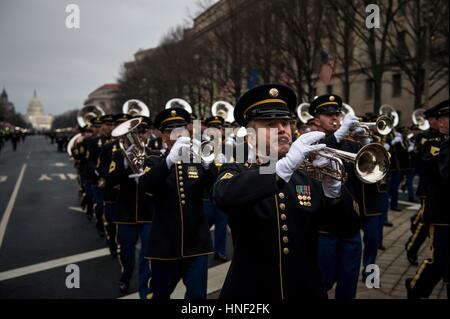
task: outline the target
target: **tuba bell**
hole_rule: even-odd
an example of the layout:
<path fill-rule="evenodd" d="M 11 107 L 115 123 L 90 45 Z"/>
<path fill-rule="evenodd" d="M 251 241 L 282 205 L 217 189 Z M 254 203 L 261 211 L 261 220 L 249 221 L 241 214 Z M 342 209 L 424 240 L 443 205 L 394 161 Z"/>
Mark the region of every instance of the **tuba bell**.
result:
<path fill-rule="evenodd" d="M 385 115 L 392 118 L 392 121 L 393 127 L 397 127 L 399 123 L 399 116 L 397 111 L 391 106 L 387 104 L 385 104 L 381 106 L 379 110 L 379 115 Z"/>
<path fill-rule="evenodd" d="M 123 105 L 122 109 L 122 113 L 127 114 L 133 116 L 143 116 L 150 117 L 150 111 L 146 104 L 143 102 L 139 100 L 135 99 L 131 99 L 126 101 Z"/>
<path fill-rule="evenodd" d="M 416 109 L 412 114 L 412 122 L 413 124 L 418 126 L 419 129 L 423 131 L 428 130 L 430 127 L 429 121 L 426 118 L 424 114 L 425 109 L 419 108 L 420 109 Z"/>
<path fill-rule="evenodd" d="M 225 101 L 217 101 L 212 105 L 211 110 L 211 114 L 214 116 L 219 116 L 223 118 L 227 123 L 233 123 L 234 121 L 234 117 L 233 113 L 234 111 L 234 107 L 229 103 Z"/>
<path fill-rule="evenodd" d="M 310 103 L 301 103 L 301 104 L 297 106 L 296 112 L 298 117 L 303 124 L 306 124 L 309 120 L 313 118 L 313 116 L 309 113 L 309 109 Z"/>
<path fill-rule="evenodd" d="M 192 114 L 192 108 L 190 104 L 185 100 L 180 98 L 173 98 L 168 101 L 165 106 L 165 109 L 176 108 L 180 108 L 185 109 L 188 113 Z"/>
<path fill-rule="evenodd" d="M 130 167 L 135 174 L 141 173 L 143 168 L 146 155 L 145 144 L 139 137 L 137 131 L 138 127 L 143 123 L 143 119 L 139 117 L 137 118 L 133 118 L 120 124 L 112 130 L 111 136 L 118 139 L 118 144 L 124 155 Z"/>
<path fill-rule="evenodd" d="M 71 156 L 72 158 L 72 149 L 77 141 L 81 141 L 82 139 L 82 133 L 78 133 L 72 137 L 69 141 L 67 145 L 67 146 L 66 150 L 70 158 Z"/>
<path fill-rule="evenodd" d="M 97 117 L 105 115 L 105 114 L 104 110 L 100 107 L 96 105 L 87 105 L 78 111 L 77 116 L 77 123 L 78 123 L 80 127 L 85 127 L 91 121 Z"/>

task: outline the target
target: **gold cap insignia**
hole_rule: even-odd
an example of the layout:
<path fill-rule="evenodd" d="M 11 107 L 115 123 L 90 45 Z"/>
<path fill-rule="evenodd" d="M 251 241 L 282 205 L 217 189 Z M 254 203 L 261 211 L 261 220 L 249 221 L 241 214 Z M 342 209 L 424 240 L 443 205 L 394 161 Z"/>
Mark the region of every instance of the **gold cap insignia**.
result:
<path fill-rule="evenodd" d="M 334 101 L 335 99 L 335 97 L 334 96 L 330 96 L 329 99 L 330 101 Z"/>
<path fill-rule="evenodd" d="M 279 91 L 275 88 L 271 88 L 273 89 L 270 89 L 269 93 L 271 97 L 277 97 L 279 95 Z"/>
<path fill-rule="evenodd" d="M 170 114 L 172 115 L 170 116 L 176 116 L 177 115 L 176 110 L 172 110 Z"/>

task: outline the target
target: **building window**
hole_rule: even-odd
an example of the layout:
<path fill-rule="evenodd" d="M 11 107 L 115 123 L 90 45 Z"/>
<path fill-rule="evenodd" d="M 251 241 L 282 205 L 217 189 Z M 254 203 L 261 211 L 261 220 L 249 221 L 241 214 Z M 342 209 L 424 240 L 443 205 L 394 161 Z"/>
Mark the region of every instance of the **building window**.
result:
<path fill-rule="evenodd" d="M 392 79 L 393 86 L 392 95 L 393 97 L 397 97 L 401 96 L 402 90 L 402 81 L 401 74 L 394 74 L 393 77 L 393 81 Z"/>
<path fill-rule="evenodd" d="M 405 31 L 401 31 L 397 33 L 397 46 L 398 54 L 404 56 L 402 55 L 406 55 L 408 52 L 408 51 L 406 43 L 406 33 Z"/>
<path fill-rule="evenodd" d="M 371 99 L 373 98 L 374 88 L 374 83 L 373 79 L 367 79 L 366 82 L 366 99 Z"/>
<path fill-rule="evenodd" d="M 330 95 L 331 93 L 332 95 L 333 87 L 332 85 L 331 85 L 327 85 L 326 88 L 326 94 Z"/>

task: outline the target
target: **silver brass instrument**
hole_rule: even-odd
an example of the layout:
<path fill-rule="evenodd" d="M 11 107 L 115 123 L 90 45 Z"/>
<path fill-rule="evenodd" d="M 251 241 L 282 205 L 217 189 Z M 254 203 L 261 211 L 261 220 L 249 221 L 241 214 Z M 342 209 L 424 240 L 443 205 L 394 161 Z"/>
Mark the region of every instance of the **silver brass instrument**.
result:
<path fill-rule="evenodd" d="M 380 115 L 384 115 L 388 116 L 392 118 L 393 126 L 393 127 L 397 127 L 399 123 L 399 116 L 397 111 L 391 106 L 387 104 L 385 104 L 380 107 L 379 112 Z"/>
<path fill-rule="evenodd" d="M 72 157 L 72 149 L 76 141 L 82 138 L 82 133 L 78 133 L 72 137 L 69 141 L 67 145 L 67 152 L 70 157 Z"/>
<path fill-rule="evenodd" d="M 421 109 L 416 109 L 412 114 L 412 121 L 414 125 L 417 125 L 420 130 L 424 131 L 429 129 L 430 127 L 430 125 L 424 114 L 425 109 L 419 108 Z"/>
<path fill-rule="evenodd" d="M 143 102 L 139 100 L 135 99 L 130 99 L 132 100 L 127 100 L 123 105 L 122 109 L 122 113 L 131 115 L 132 116 L 143 116 L 150 117 L 150 111 L 146 104 Z"/>
<path fill-rule="evenodd" d="M 309 120 L 313 118 L 313 116 L 309 113 L 309 109 L 310 103 L 301 103 L 301 104 L 297 106 L 296 112 L 298 117 L 303 124 L 306 124 Z"/>
<path fill-rule="evenodd" d="M 394 127 L 393 119 L 387 115 L 383 115 L 385 114 L 379 116 L 375 122 L 362 122 L 360 117 L 358 118 L 360 122 L 356 127 L 360 127 L 364 129 L 364 134 L 358 134 L 357 137 L 372 137 L 372 132 L 376 132 L 380 135 L 387 135 L 391 133 Z M 343 103 L 341 111 L 345 115 L 349 113 L 355 115 L 354 109 L 348 104 Z"/>
<path fill-rule="evenodd" d="M 217 101 L 212 105 L 211 110 L 211 114 L 214 116 L 219 116 L 223 118 L 227 123 L 233 123 L 234 121 L 234 117 L 233 113 L 234 111 L 234 107 L 229 103 L 225 101 Z"/>
<path fill-rule="evenodd" d="M 87 105 L 78 111 L 77 116 L 77 121 L 80 127 L 84 127 L 91 121 L 97 117 L 105 115 L 105 113 L 103 109 L 96 105 Z"/>
<path fill-rule="evenodd" d="M 318 151 L 314 152 L 314 154 L 327 158 L 331 164 L 324 167 L 314 167 L 312 164 L 312 159 L 308 158 L 304 163 L 302 168 L 309 172 L 314 176 L 321 175 L 325 175 L 337 180 L 344 181 L 346 177 L 344 162 L 349 162 L 354 164 L 355 174 L 362 182 L 369 184 L 375 183 L 383 179 L 389 170 L 390 163 L 389 154 L 382 145 L 375 143 L 365 145 L 356 154 L 327 147 Z"/>
<path fill-rule="evenodd" d="M 192 108 L 189 103 L 185 100 L 180 98 L 173 98 L 166 103 L 165 108 L 165 109 L 176 108 L 180 108 L 185 109 L 188 113 L 192 114 Z"/>
<path fill-rule="evenodd" d="M 138 137 L 137 129 L 141 124 L 143 120 L 142 118 L 134 118 L 129 120 L 122 123 L 112 130 L 111 136 L 118 139 L 119 147 L 123 152 L 126 159 L 130 167 L 135 174 L 142 172 L 143 167 L 146 156 L 145 145 L 143 141 Z"/>

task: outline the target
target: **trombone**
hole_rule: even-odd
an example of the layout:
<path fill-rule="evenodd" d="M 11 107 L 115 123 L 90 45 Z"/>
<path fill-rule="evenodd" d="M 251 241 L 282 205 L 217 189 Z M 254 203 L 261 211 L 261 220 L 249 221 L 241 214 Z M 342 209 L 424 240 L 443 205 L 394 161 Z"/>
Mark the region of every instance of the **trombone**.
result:
<path fill-rule="evenodd" d="M 390 164 L 389 154 L 382 145 L 376 143 L 372 143 L 364 146 L 356 153 L 347 152 L 327 147 L 313 153 L 316 155 L 321 156 L 329 160 L 330 164 L 324 167 L 314 167 L 312 163 L 313 158 L 307 158 L 301 167 L 313 176 L 316 176 L 320 179 L 322 175 L 328 176 L 339 181 L 345 181 L 347 177 L 344 164 L 347 162 L 354 164 L 354 170 L 357 177 L 363 182 L 367 184 L 372 184 L 381 181 L 388 172 Z"/>

